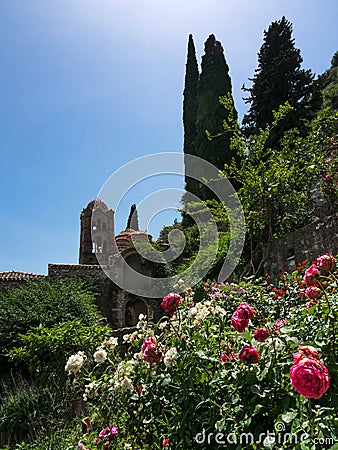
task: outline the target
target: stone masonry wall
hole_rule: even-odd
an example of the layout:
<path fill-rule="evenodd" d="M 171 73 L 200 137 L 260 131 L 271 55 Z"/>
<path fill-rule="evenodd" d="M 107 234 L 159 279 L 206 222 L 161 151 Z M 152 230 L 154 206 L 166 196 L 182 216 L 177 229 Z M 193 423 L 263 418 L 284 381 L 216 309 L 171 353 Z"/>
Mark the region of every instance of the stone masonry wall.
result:
<path fill-rule="evenodd" d="M 55 279 L 79 279 L 90 280 L 93 284 L 97 304 L 101 312 L 107 319 L 113 328 L 119 328 L 124 325 L 124 315 L 125 293 L 109 279 L 99 265 L 81 265 L 59 264 L 48 264 L 48 277 L 51 281 Z"/>
<path fill-rule="evenodd" d="M 280 269 L 283 265 L 289 270 L 295 269 L 298 263 L 305 260 L 310 263 L 320 255 L 328 252 L 334 255 L 338 255 L 338 213 L 319 220 L 304 227 L 296 231 L 289 233 L 273 242 L 271 249 L 271 258 L 265 265 L 265 271 L 273 275 L 278 275 Z"/>
<path fill-rule="evenodd" d="M 134 296 L 124 291 L 119 287 L 109 278 L 106 275 L 99 265 L 75 264 L 77 265 L 65 264 L 48 264 L 48 278 L 51 282 L 56 279 L 80 279 L 89 280 L 93 285 L 94 292 L 96 296 L 96 302 L 101 313 L 107 320 L 113 329 L 118 329 L 126 326 L 126 307 L 129 301 L 138 299 Z M 161 299 L 151 299 L 141 298 L 146 303 L 148 312 L 147 315 L 151 321 L 157 322 L 163 314 L 163 310 L 160 306 Z"/>

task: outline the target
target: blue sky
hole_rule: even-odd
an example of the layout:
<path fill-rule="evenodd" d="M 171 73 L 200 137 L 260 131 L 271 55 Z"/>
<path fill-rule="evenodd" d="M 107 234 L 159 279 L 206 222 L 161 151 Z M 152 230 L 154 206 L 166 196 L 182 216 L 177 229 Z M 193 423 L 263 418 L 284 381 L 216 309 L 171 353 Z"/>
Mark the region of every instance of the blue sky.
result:
<path fill-rule="evenodd" d="M 338 0 L 286 0 L 282 1 L 190 0 L 181 1 L 139 0 L 0 0 L 0 123 L 2 215 L 1 226 L 0 271 L 16 270 L 46 274 L 48 263 L 78 263 L 79 216 L 83 207 L 95 197 L 111 174 L 132 160 L 152 153 L 182 151 L 182 96 L 188 34 L 193 33 L 199 62 L 203 51 L 203 43 L 212 32 L 223 45 L 233 84 L 233 95 L 241 118 L 246 110 L 241 87 L 252 76 L 257 65 L 257 53 L 263 41 L 263 32 L 271 22 L 285 15 L 293 24 L 296 47 L 300 49 L 304 60 L 303 66 L 318 74 L 329 68 L 331 59 L 337 48 Z M 140 189 L 130 193 L 116 215 L 116 232 L 123 230 L 131 201 L 140 202 Z M 155 236 L 161 226 L 170 223 L 175 215 L 173 210 L 169 215 L 160 215 L 147 227 Z M 157 189 L 163 186 L 183 187 L 182 179 L 173 177 L 160 183 L 158 177 L 149 187 Z"/>

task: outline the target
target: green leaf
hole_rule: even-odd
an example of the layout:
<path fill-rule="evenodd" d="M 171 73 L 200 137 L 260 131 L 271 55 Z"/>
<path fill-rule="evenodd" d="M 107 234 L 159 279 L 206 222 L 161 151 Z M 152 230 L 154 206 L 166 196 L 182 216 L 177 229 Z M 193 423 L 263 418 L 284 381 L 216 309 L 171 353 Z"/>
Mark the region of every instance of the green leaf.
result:
<path fill-rule="evenodd" d="M 291 423 L 296 416 L 297 416 L 298 412 L 296 411 L 289 411 L 283 414 L 282 414 L 281 418 L 283 422 L 287 423 Z"/>
<path fill-rule="evenodd" d="M 338 450 L 338 443 L 335 443 L 334 445 L 329 448 L 329 450 Z"/>

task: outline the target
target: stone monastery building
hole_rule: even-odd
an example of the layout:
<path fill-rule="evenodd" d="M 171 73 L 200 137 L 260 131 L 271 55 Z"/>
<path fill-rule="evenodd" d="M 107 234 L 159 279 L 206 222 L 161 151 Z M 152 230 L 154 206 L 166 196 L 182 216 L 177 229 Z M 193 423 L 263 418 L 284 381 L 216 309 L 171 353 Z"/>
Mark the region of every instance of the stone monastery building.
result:
<path fill-rule="evenodd" d="M 97 304 L 101 312 L 114 329 L 134 326 L 138 321 L 138 316 L 142 313 L 152 320 L 158 320 L 163 313 L 160 303 L 162 299 L 150 299 L 136 296 L 125 291 L 113 282 L 105 273 L 101 266 L 111 265 L 114 261 L 114 256 L 119 252 L 127 264 L 143 275 L 151 275 L 151 270 L 146 268 L 142 261 L 140 256 L 133 246 L 133 241 L 142 242 L 152 242 L 152 236 L 144 231 L 127 228 L 115 237 L 114 224 L 114 212 L 102 201 L 98 199 L 90 201 L 80 214 L 81 232 L 80 230 L 79 264 L 48 264 L 48 276 L 13 271 L 0 273 L 0 290 L 21 286 L 28 280 L 34 280 L 45 278 L 49 280 L 64 279 L 89 279 L 93 282 L 94 290 L 97 294 Z"/>

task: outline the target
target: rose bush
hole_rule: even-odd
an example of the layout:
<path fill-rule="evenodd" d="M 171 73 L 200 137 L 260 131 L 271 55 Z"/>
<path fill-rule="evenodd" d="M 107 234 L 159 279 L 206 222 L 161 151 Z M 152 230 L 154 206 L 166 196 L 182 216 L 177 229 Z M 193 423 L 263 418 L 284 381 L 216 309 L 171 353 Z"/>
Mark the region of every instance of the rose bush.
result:
<path fill-rule="evenodd" d="M 282 273 L 279 281 L 273 284 L 270 278 L 233 285 L 210 283 L 204 286 L 205 298 L 194 304 L 191 288 L 181 296 L 172 292 L 162 304 L 164 311 L 170 313 L 153 326 L 142 316 L 135 331 L 122 339 L 128 350 L 122 357 L 118 347 L 98 346 L 106 352 L 104 362 L 89 354 L 81 355 L 83 361 L 76 373 L 76 382 L 82 389 L 92 430 L 83 440 L 86 447 L 91 450 L 106 445 L 105 449 L 181 449 L 238 448 L 241 433 L 253 433 L 253 442 L 241 447 L 251 449 L 260 448 L 255 443 L 263 433 L 274 432 L 276 424 L 283 423 L 285 433 L 298 438 L 299 442 L 279 442 L 278 448 L 293 449 L 315 448 L 314 438 L 337 438 L 338 380 L 337 348 L 338 324 L 337 317 L 338 299 L 336 274 L 320 259 L 311 265 L 303 262 L 293 274 Z M 214 440 L 197 443 L 196 437 L 204 435 L 222 433 L 225 439 L 232 435 L 232 441 L 219 444 Z M 117 433 L 105 443 L 98 440 L 100 431 L 113 426 Z M 276 448 L 271 441 L 264 440 L 264 448 Z M 306 304 L 308 299 L 317 301 L 308 308 Z"/>

